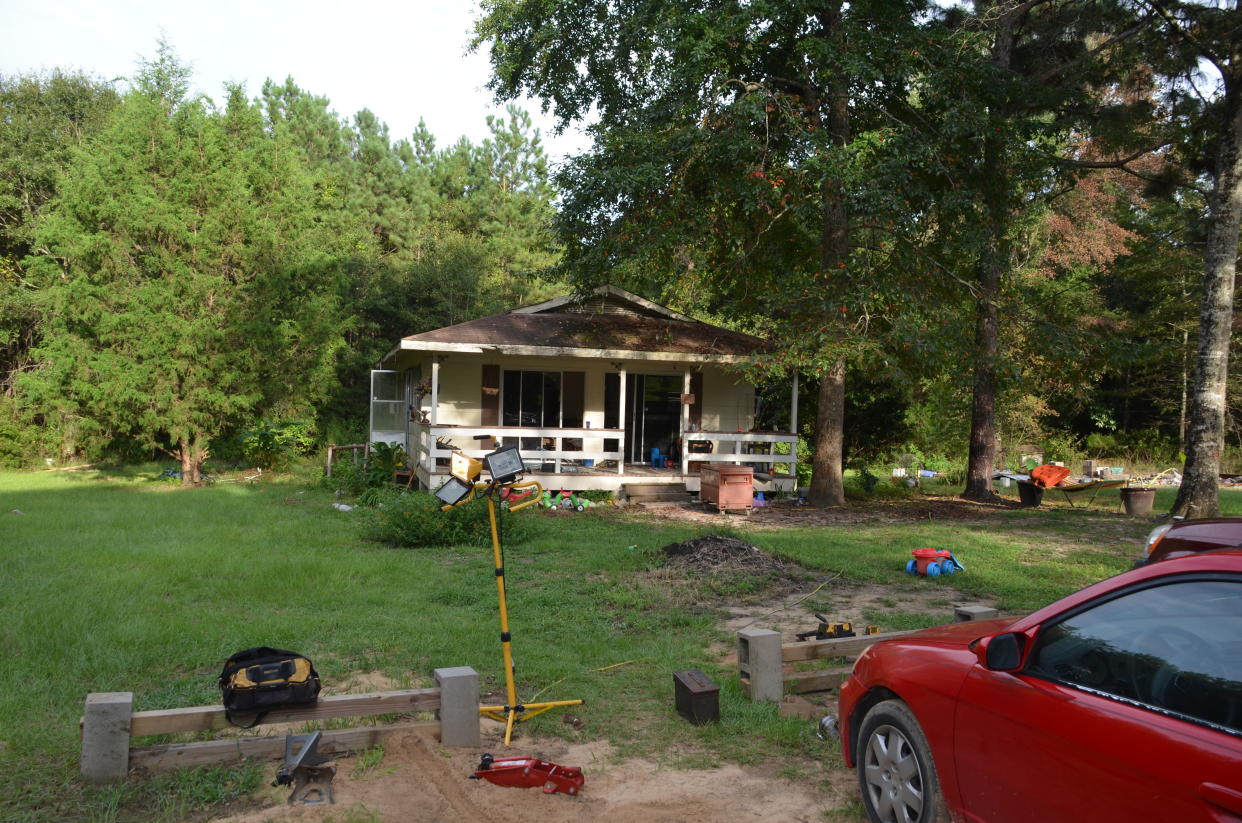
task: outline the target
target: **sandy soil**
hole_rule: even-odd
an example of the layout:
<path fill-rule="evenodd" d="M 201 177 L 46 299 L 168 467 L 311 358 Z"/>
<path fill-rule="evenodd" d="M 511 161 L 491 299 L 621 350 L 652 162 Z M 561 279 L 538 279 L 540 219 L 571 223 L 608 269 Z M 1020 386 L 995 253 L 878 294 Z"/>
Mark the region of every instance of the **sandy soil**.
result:
<path fill-rule="evenodd" d="M 225 819 L 229 823 L 265 823 L 269 821 L 316 821 L 354 823 L 373 820 L 434 822 L 489 821 L 496 823 L 574 823 L 583 819 L 626 823 L 726 823 L 746 821 L 822 822 L 823 812 L 841 803 L 807 786 L 779 778 L 772 767 L 752 769 L 732 765 L 710 770 L 671 770 L 644 759 L 617 760 L 606 741 L 572 744 L 556 741 L 531 741 L 528 745 L 507 750 L 500 743 L 500 730 L 490 729 L 482 750 L 510 756 L 529 756 L 583 769 L 585 780 L 581 795 L 544 794 L 538 789 L 515 789 L 467 778 L 478 766 L 479 751 L 441 747 L 430 735 L 412 733 L 396 736 L 386 744 L 384 760 L 364 774 L 354 775 L 355 758 L 340 758 L 333 786 L 335 805 L 286 806 L 287 789 L 265 789 L 262 808 Z"/>

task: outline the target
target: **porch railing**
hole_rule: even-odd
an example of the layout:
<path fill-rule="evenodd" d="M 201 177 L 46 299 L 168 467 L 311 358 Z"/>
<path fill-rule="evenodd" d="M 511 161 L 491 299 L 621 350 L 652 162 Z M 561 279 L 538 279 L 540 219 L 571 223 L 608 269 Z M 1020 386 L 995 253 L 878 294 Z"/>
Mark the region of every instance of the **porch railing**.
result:
<path fill-rule="evenodd" d="M 794 475 L 796 471 L 797 455 L 797 435 L 783 432 L 743 432 L 698 431 L 685 433 L 686 446 L 682 454 L 683 473 L 689 473 L 689 463 L 739 463 L 753 466 L 757 469 L 766 468 L 774 475 Z M 695 451 L 697 444 L 710 443 L 711 451 L 705 452 Z M 777 453 L 777 444 L 786 444 L 785 454 Z"/>
<path fill-rule="evenodd" d="M 523 460 L 529 465 L 553 463 L 555 473 L 562 473 L 562 462 L 591 465 L 598 470 L 603 461 L 615 461 L 617 474 L 624 474 L 624 450 L 607 451 L 587 448 L 586 441 L 616 440 L 620 446 L 624 441 L 625 429 L 436 425 L 416 425 L 411 428 L 410 461 L 430 474 L 447 473 L 447 462 L 453 451 L 460 451 L 479 459 L 494 449 L 491 443 L 474 440 L 476 436 L 489 435 L 496 438 L 528 438 L 555 445 L 551 448 L 522 449 Z M 681 456 L 681 472 L 688 475 L 690 463 L 734 463 L 752 466 L 779 476 L 793 476 L 796 472 L 796 435 L 782 432 L 743 432 L 697 431 L 686 433 Z M 566 439 L 583 441 L 583 448 L 574 451 L 563 447 Z M 710 451 L 695 451 L 697 444 L 709 443 Z M 784 454 L 778 452 L 778 444 L 785 444 Z M 437 460 L 446 462 L 438 467 Z"/>
<path fill-rule="evenodd" d="M 453 451 L 460 451 L 479 459 L 494 449 L 490 443 L 475 440 L 475 436 L 490 435 L 497 438 L 534 438 L 543 443 L 551 442 L 557 444 L 555 448 L 521 449 L 524 461 L 528 464 L 554 463 L 554 472 L 561 473 L 562 461 L 590 461 L 596 465 L 608 459 L 616 462 L 618 475 L 624 473 L 623 451 L 588 450 L 584 448 L 571 451 L 563 448 L 565 439 L 584 441 L 589 440 L 616 439 L 621 444 L 625 433 L 622 429 L 520 427 L 500 426 L 420 425 L 413 429 L 412 459 L 430 474 L 437 473 L 437 459 L 448 460 Z M 445 448 L 442 443 L 452 447 Z"/>

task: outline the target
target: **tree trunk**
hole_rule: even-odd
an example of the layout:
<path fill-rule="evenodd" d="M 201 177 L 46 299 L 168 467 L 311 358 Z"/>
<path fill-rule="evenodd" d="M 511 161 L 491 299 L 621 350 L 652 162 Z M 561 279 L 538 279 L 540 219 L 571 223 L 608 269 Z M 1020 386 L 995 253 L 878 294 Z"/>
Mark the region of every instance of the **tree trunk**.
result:
<path fill-rule="evenodd" d="M 808 501 L 813 505 L 828 506 L 840 506 L 845 504 L 843 481 L 843 431 L 845 384 L 845 363 L 843 359 L 838 361 L 822 376 L 819 390 L 815 444 L 812 467 L 812 482 Z"/>
<path fill-rule="evenodd" d="M 841 506 L 845 504 L 843 477 L 843 445 L 845 378 L 845 359 L 839 356 L 821 378 L 809 503 L 822 506 Z M 850 220 L 843 192 L 826 176 L 820 187 L 824 210 L 820 241 L 820 262 L 823 271 L 836 271 L 848 262 L 850 247 Z M 832 78 L 827 85 L 827 130 L 836 145 L 846 146 L 851 138 L 848 77 L 840 64 L 832 67 Z M 819 15 L 821 27 L 841 55 L 845 50 L 841 0 L 833 0 Z"/>
<path fill-rule="evenodd" d="M 1240 229 L 1242 225 L 1242 112 L 1241 77 L 1225 75 L 1225 118 L 1216 162 L 1215 187 L 1209 199 L 1209 222 L 1205 260 L 1205 279 L 1193 390 L 1191 394 L 1184 477 L 1171 514 L 1191 518 L 1213 517 L 1219 514 L 1219 474 L 1224 443 L 1228 362 Z"/>
<path fill-rule="evenodd" d="M 1002 275 L 1009 268 L 1008 235 L 1010 209 L 1007 200 L 1004 150 L 997 138 L 988 135 L 983 142 L 983 166 L 990 175 L 984 186 L 988 245 L 981 252 L 978 267 L 979 292 L 976 299 L 976 317 L 974 379 L 971 426 L 966 486 L 962 496 L 969 500 L 988 501 L 997 498 L 992 488 L 995 458 L 996 428 L 996 375 L 999 352 L 999 328 L 998 305 Z M 993 65 L 1002 72 L 1008 72 L 1011 65 L 1017 27 L 1030 5 L 1013 2 L 996 3 L 996 30 L 990 58 Z M 1006 102 L 1000 101 L 993 112 L 994 119 L 1006 109 Z"/>
<path fill-rule="evenodd" d="M 206 451 L 201 445 L 201 441 L 196 437 L 187 437 L 180 440 L 178 446 L 178 455 L 181 465 L 181 477 L 183 486 L 195 486 L 201 484 L 202 476 L 201 470 L 206 458 Z"/>
<path fill-rule="evenodd" d="M 991 484 L 995 461 L 996 425 L 996 367 L 999 350 L 998 334 L 999 324 L 997 304 L 1002 263 L 1001 252 L 993 248 L 980 262 L 978 281 L 980 289 L 976 310 L 974 385 L 966 488 L 962 496 L 969 500 L 986 501 L 996 498 Z"/>

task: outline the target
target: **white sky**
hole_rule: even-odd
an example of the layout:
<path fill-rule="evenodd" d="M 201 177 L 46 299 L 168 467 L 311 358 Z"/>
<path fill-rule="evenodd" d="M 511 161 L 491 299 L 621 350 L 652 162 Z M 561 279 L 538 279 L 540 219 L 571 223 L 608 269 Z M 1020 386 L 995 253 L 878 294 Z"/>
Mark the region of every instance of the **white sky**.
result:
<path fill-rule="evenodd" d="M 486 53 L 465 54 L 477 8 L 476 0 L 356 0 L 347 3 L 328 0 L 211 0 L 193 3 L 171 0 L 0 0 L 0 74 L 8 75 L 54 68 L 80 69 L 105 79 L 133 76 L 141 58 L 152 59 L 161 34 L 194 70 L 193 86 L 219 101 L 225 81 L 243 82 L 253 98 L 267 77 L 279 81 L 290 75 L 300 87 L 329 99 L 337 113 L 349 116 L 367 107 L 388 124 L 393 140 L 409 136 L 422 117 L 442 149 L 464 135 L 477 143 L 487 136 L 486 115 L 504 113 L 484 87 L 490 71 Z M 560 138 L 551 134 L 551 120 L 540 115 L 537 101 L 521 101 L 541 131 L 545 149 L 552 161 L 587 148 L 589 141 L 579 130 L 568 130 Z"/>

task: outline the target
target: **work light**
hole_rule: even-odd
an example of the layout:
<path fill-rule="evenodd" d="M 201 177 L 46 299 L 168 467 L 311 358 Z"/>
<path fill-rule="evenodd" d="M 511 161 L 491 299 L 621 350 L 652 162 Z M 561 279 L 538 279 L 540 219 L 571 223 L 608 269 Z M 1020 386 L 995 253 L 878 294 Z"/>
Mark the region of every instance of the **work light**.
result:
<path fill-rule="evenodd" d="M 465 482 L 454 476 L 450 476 L 440 487 L 435 490 L 434 495 L 447 506 L 453 506 L 462 501 L 473 489 L 473 485 Z"/>
<path fill-rule="evenodd" d="M 509 482 L 525 471 L 523 460 L 517 446 L 509 446 L 498 449 L 484 456 L 484 461 L 493 481 L 501 484 Z"/>

